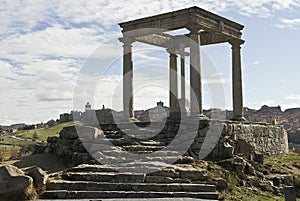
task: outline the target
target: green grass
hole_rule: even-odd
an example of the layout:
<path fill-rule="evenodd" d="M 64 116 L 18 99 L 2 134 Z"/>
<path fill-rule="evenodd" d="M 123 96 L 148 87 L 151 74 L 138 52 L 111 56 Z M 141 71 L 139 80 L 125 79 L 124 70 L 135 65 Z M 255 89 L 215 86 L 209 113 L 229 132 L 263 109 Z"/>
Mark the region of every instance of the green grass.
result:
<path fill-rule="evenodd" d="M 17 146 L 0 146 L 0 158 L 2 158 L 2 161 L 5 161 L 10 159 L 12 155 L 13 155 L 17 156 L 21 147 Z"/>
<path fill-rule="evenodd" d="M 20 146 L 22 145 L 35 144 L 35 142 L 28 141 L 15 139 L 9 138 L 1 138 L 0 140 L 0 144 L 13 145 Z"/>
<path fill-rule="evenodd" d="M 226 197 L 228 201 L 266 201 L 284 201 L 284 197 L 275 197 L 270 193 L 262 193 L 254 192 L 251 190 L 249 190 L 237 188 L 235 191 L 230 193 L 231 194 L 226 196 Z"/>
<path fill-rule="evenodd" d="M 73 122 L 69 122 L 58 124 L 52 127 L 48 128 L 39 129 L 31 130 L 31 132 L 28 132 L 24 134 L 19 136 L 20 138 L 29 139 L 34 139 L 34 135 L 36 135 L 36 140 L 42 141 L 46 141 L 48 137 L 57 136 L 59 135 L 60 129 L 61 131 L 63 127 L 71 126 L 79 124 L 79 122 L 75 122 L 71 121 Z M 37 134 L 34 134 L 35 133 Z"/>
<path fill-rule="evenodd" d="M 266 160 L 265 164 L 277 167 L 281 167 L 285 164 L 295 164 L 300 166 L 300 156 L 299 154 L 295 154 L 292 153 L 288 154 L 282 154 L 271 157 L 266 159 Z"/>

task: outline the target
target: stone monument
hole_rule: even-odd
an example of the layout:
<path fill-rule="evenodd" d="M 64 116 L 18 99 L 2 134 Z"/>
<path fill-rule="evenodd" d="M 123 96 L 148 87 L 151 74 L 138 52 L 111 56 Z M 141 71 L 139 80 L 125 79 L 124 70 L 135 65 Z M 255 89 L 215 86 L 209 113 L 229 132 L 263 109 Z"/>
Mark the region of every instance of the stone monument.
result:
<path fill-rule="evenodd" d="M 133 79 L 132 43 L 140 42 L 165 48 L 169 54 L 170 76 L 169 80 L 170 92 L 169 98 L 170 114 L 178 112 L 179 105 L 178 94 L 177 57 L 180 56 L 181 72 L 182 79 L 181 84 L 181 104 L 185 106 L 185 88 L 184 83 L 185 76 L 184 67 L 185 63 L 184 61 L 186 56 L 189 56 L 190 62 L 190 88 L 191 92 L 195 97 L 190 97 L 190 116 L 195 116 L 204 117 L 202 106 L 202 89 L 200 57 L 200 46 L 222 43 L 230 43 L 232 47 L 232 76 L 233 108 L 233 120 L 244 120 L 243 109 L 242 71 L 241 64 L 241 46 L 244 42 L 241 32 L 244 26 L 232 21 L 197 7 L 189 8 L 172 12 L 121 23 L 119 25 L 122 29 L 123 37 L 119 39 L 123 44 L 123 92 L 123 106 L 124 116 L 128 118 L 134 118 L 134 114 Z M 188 35 L 177 35 L 173 36 L 165 32 L 169 31 L 178 30 L 184 28 L 190 31 Z M 188 52 L 184 51 L 187 47 L 191 50 Z"/>

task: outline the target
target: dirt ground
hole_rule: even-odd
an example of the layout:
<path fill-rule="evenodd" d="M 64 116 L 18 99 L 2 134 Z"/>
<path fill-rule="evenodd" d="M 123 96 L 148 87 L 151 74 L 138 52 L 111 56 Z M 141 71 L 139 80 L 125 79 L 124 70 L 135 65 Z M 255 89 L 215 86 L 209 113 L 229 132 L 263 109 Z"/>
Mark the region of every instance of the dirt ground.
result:
<path fill-rule="evenodd" d="M 64 170 L 67 168 L 64 164 L 60 163 L 57 158 L 54 154 L 32 154 L 34 155 L 24 156 L 20 158 L 20 159 L 2 162 L 1 161 L 0 166 L 6 165 L 10 164 L 15 166 L 21 169 L 27 169 L 28 167 L 37 166 L 41 168 L 49 174 L 52 173 Z"/>

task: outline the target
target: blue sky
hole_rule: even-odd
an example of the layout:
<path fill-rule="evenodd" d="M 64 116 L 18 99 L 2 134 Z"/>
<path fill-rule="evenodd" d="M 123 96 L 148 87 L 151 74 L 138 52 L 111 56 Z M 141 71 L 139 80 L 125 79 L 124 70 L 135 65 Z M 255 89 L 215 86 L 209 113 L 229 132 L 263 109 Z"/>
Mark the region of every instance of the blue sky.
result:
<path fill-rule="evenodd" d="M 1 95 L 0 124 L 9 124 L 21 122 L 30 123 L 45 121 L 52 118 L 57 118 L 59 113 L 68 112 L 74 108 L 83 110 L 83 102 L 90 101 L 96 109 L 103 106 L 121 108 L 118 99 L 112 100 L 111 96 L 120 97 L 120 91 L 116 88 L 120 80 L 122 48 L 117 38 L 121 36 L 118 23 L 125 21 L 194 6 L 198 6 L 245 25 L 243 32 L 243 38 L 246 42 L 242 47 L 242 52 L 244 95 L 244 106 L 257 109 L 264 104 L 276 106 L 281 105 L 283 109 L 295 107 L 300 107 L 300 94 L 299 85 L 300 59 L 299 55 L 300 41 L 299 37 L 300 25 L 300 0 L 247 0 L 243 1 L 233 0 L 179 0 L 175 1 L 167 0 L 135 0 L 119 1 L 115 0 L 63 1 L 56 0 L 50 1 L 18 1 L 0 0 L 0 85 Z M 167 85 L 167 76 L 168 56 L 164 50 L 139 44 L 134 44 L 134 49 L 139 49 L 134 54 L 136 73 L 139 78 L 136 82 L 136 88 L 140 87 L 136 94 L 136 108 L 140 109 L 154 106 L 158 98 L 167 103 L 168 98 Z M 203 66 L 209 66 L 212 62 L 216 69 L 219 80 L 224 88 L 225 98 L 225 108 L 231 109 L 231 53 L 229 44 L 222 44 L 202 48 L 203 60 Z M 209 73 L 204 78 L 204 107 L 211 107 L 208 88 L 213 84 L 215 74 Z M 88 86 L 90 90 L 74 95 L 74 87 L 76 93 L 76 87 Z M 95 56 L 98 68 L 88 68 L 87 63 L 91 62 Z M 154 73 L 156 86 L 150 86 Z M 100 68 L 106 68 L 105 74 L 98 73 Z M 75 96 L 79 101 L 73 101 Z"/>

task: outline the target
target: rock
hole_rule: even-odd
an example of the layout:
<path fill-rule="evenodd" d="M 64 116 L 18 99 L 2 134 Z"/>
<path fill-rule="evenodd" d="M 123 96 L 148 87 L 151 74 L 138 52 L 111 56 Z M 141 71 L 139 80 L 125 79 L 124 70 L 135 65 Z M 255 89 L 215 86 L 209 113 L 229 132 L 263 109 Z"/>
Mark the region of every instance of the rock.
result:
<path fill-rule="evenodd" d="M 169 177 L 157 176 L 146 176 L 145 181 L 147 183 L 173 183 L 174 181 L 173 179 Z"/>
<path fill-rule="evenodd" d="M 60 138 L 71 140 L 74 140 L 79 138 L 90 139 L 96 139 L 100 136 L 103 135 L 103 131 L 98 129 L 99 128 L 85 126 L 81 126 L 75 125 L 77 126 L 73 126 L 65 127 L 59 132 Z"/>
<path fill-rule="evenodd" d="M 91 155 L 88 153 L 79 153 L 75 152 L 72 157 L 72 166 L 76 166 L 82 164 L 86 164 L 90 163 L 93 159 Z"/>
<path fill-rule="evenodd" d="M 284 185 L 289 186 L 293 186 L 294 180 L 293 175 L 286 175 L 288 176 L 284 176 Z"/>
<path fill-rule="evenodd" d="M 79 137 L 77 133 L 76 127 L 74 126 L 70 126 L 68 127 L 64 127 L 59 133 L 60 138 L 71 140 L 77 139 Z"/>
<path fill-rule="evenodd" d="M 234 148 L 230 143 L 226 142 L 224 142 L 224 150 L 223 155 L 224 153 L 223 157 L 225 158 L 229 158 L 233 157 L 234 153 Z"/>
<path fill-rule="evenodd" d="M 88 139 L 96 139 L 102 135 L 104 135 L 103 131 L 95 127 L 83 126 L 77 126 L 79 125 L 75 126 L 79 137 L 81 138 Z"/>
<path fill-rule="evenodd" d="M 79 139 L 75 140 L 76 141 L 72 144 L 72 148 L 74 152 L 84 153 L 87 152 L 86 149 L 82 143 L 80 139 Z"/>
<path fill-rule="evenodd" d="M 175 169 L 166 168 L 166 169 L 159 171 L 149 173 L 146 175 L 153 176 L 159 176 L 164 177 L 177 178 L 179 177 L 179 173 L 174 170 Z"/>
<path fill-rule="evenodd" d="M 29 176 L 33 178 L 33 183 L 36 188 L 37 189 L 39 193 L 44 191 L 47 183 L 48 177 L 47 173 L 44 171 L 39 167 L 33 167 L 27 170 Z"/>
<path fill-rule="evenodd" d="M 41 144 L 36 144 L 34 147 L 34 154 L 41 154 L 45 152 L 46 146 L 47 145 Z"/>
<path fill-rule="evenodd" d="M 296 194 L 294 186 L 284 186 L 284 190 L 285 200 L 288 201 L 296 201 Z"/>
<path fill-rule="evenodd" d="M 0 167 L 0 184 L 1 182 L 0 189 L 0 196 L 1 200 L 25 200 L 28 196 L 28 190 L 33 188 L 33 179 L 30 177 L 25 175 L 23 171 L 22 171 L 16 167 L 11 165 L 7 165 L 9 166 L 4 166 Z"/>
<path fill-rule="evenodd" d="M 243 180 L 240 180 L 239 182 L 239 186 L 243 187 L 247 185 L 247 182 Z"/>
<path fill-rule="evenodd" d="M 217 183 L 217 188 L 219 191 L 223 191 L 223 190 L 227 189 L 228 184 L 226 180 L 222 178 L 216 178 L 215 180 Z"/>
<path fill-rule="evenodd" d="M 181 169 L 183 170 L 179 170 L 180 176 L 180 178 L 189 180 L 194 181 L 205 181 L 207 179 L 207 175 L 205 173 L 206 171 L 205 170 L 191 169 Z"/>
<path fill-rule="evenodd" d="M 282 179 L 277 177 L 274 177 L 272 180 L 274 186 L 275 186 L 279 187 L 282 183 Z"/>
<path fill-rule="evenodd" d="M 260 181 L 258 186 L 262 191 L 266 191 L 273 192 L 274 188 L 273 190 L 273 183 L 270 181 L 262 181 L 261 183 Z"/>
<path fill-rule="evenodd" d="M 245 174 L 249 174 L 255 176 L 256 176 L 256 172 L 254 168 L 251 164 L 247 162 L 244 170 Z"/>
<path fill-rule="evenodd" d="M 182 156 L 184 157 L 180 157 L 174 164 L 192 164 L 194 162 L 194 158 L 189 156 Z"/>

